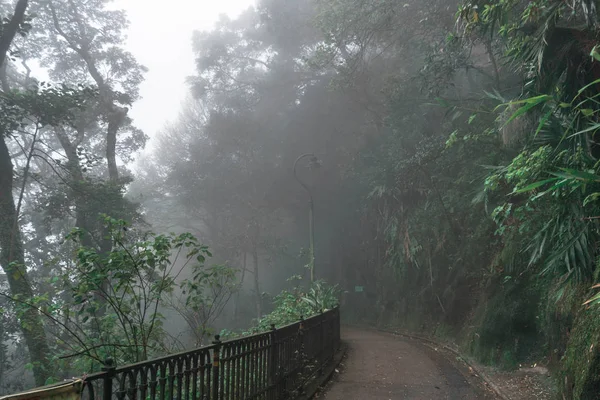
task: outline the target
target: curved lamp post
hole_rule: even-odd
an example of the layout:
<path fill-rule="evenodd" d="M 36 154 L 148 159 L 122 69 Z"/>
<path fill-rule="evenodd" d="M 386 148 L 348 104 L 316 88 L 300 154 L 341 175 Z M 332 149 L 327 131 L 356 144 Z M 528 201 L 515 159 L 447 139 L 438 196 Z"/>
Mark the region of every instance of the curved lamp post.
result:
<path fill-rule="evenodd" d="M 315 253 L 314 248 L 314 212 L 313 197 L 311 192 L 308 186 L 298 177 L 297 172 L 297 166 L 299 161 L 307 157 L 311 157 L 310 162 L 315 165 L 318 165 L 319 160 L 314 154 L 310 153 L 306 153 L 298 157 L 295 162 L 293 170 L 294 172 L 294 176 L 300 184 L 307 192 L 309 196 L 309 242 L 310 246 L 309 253 L 309 259 L 310 281 L 314 282 Z"/>

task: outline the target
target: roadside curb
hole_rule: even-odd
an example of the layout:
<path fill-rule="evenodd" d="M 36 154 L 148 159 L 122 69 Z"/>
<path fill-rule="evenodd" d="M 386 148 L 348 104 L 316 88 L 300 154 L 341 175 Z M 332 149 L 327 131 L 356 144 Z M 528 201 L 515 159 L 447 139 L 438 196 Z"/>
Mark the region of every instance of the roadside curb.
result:
<path fill-rule="evenodd" d="M 437 348 L 441 348 L 460 358 L 463 362 L 473 370 L 477 377 L 479 377 L 501 400 L 510 400 L 491 379 L 488 375 L 481 371 L 470 358 L 460 353 L 457 349 L 453 348 L 446 344 L 437 341 L 431 338 L 397 330 L 379 328 L 357 325 L 345 324 L 348 326 L 353 326 L 358 328 L 378 331 L 404 337 L 423 342 L 436 346 Z"/>
<path fill-rule="evenodd" d="M 501 400 L 510 400 L 489 377 L 489 376 L 479 369 L 470 358 L 460 353 L 457 349 L 453 348 L 446 344 L 437 341 L 431 338 L 397 330 L 392 330 L 377 328 L 370 328 L 379 331 L 428 343 L 448 351 L 458 357 L 475 372 L 476 376 L 478 377 L 488 385 Z"/>

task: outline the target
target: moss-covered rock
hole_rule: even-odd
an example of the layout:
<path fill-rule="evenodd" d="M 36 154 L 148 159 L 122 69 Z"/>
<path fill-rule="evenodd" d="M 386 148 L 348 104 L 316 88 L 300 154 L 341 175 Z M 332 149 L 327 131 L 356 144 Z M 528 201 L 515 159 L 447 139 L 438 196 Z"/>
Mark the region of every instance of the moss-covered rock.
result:
<path fill-rule="evenodd" d="M 516 368 L 520 362 L 524 362 L 536 357 L 544 351 L 545 342 L 543 333 L 539 329 L 539 315 L 541 311 L 540 305 L 543 298 L 543 287 L 533 280 L 523 279 L 517 282 L 509 282 L 505 283 L 491 282 L 490 287 L 494 289 L 483 299 L 475 313 L 468 341 L 465 345 L 468 352 L 481 362 L 491 365 L 496 365 L 506 369 Z"/>
<path fill-rule="evenodd" d="M 566 398 L 576 400 L 597 400 L 600 396 L 600 311 L 596 305 L 579 313 L 576 318 L 573 328 L 570 333 L 565 354 L 562 359 L 562 393 Z"/>

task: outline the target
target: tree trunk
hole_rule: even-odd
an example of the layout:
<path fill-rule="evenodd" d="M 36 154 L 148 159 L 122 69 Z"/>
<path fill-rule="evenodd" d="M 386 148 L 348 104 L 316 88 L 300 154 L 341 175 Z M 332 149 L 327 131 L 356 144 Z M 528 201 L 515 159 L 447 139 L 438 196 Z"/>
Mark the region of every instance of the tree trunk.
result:
<path fill-rule="evenodd" d="M 106 106 L 112 109 L 108 116 L 109 120 L 107 130 L 107 141 L 106 154 L 109 176 L 109 180 L 114 183 L 118 182 L 119 176 L 116 160 L 116 151 L 117 135 L 118 131 L 123 124 L 126 118 L 128 112 L 127 108 L 118 107 L 111 102 L 107 102 Z"/>
<path fill-rule="evenodd" d="M 20 26 L 24 19 L 26 11 L 28 7 L 28 0 L 19 0 L 15 7 L 15 11 L 12 18 L 9 22 L 4 28 L 2 34 L 0 38 L 0 65 L 3 65 L 6 59 L 7 54 L 14 38 Z"/>
<path fill-rule="evenodd" d="M 109 183 L 112 185 L 118 185 L 119 181 L 119 174 L 116 159 L 116 153 L 117 135 L 120 128 L 123 124 L 127 116 L 128 109 L 116 106 L 112 101 L 106 101 L 105 107 L 112 109 L 108 114 L 108 122 L 106 142 L 106 155 L 109 178 Z M 110 231 L 105 228 L 102 235 L 103 239 L 100 244 L 100 253 L 104 255 L 108 254 L 112 249 L 112 240 L 110 240 Z M 110 88 L 106 88 L 106 93 L 110 92 Z"/>
<path fill-rule="evenodd" d="M 87 191 L 83 186 L 85 182 L 81 165 L 77 152 L 77 148 L 83 139 L 84 135 L 83 129 L 78 133 L 78 137 L 72 142 L 63 127 L 56 127 L 55 133 L 65 152 L 68 162 L 68 170 L 70 174 L 71 181 L 71 185 L 73 189 L 71 195 L 75 204 L 75 213 L 76 219 L 75 226 L 83 230 L 82 245 L 89 248 L 95 247 L 91 236 L 94 230 L 92 221 L 86 209 L 88 195 Z"/>
<path fill-rule="evenodd" d="M 262 316 L 261 295 L 260 289 L 259 278 L 258 252 L 256 246 L 254 246 L 252 256 L 253 254 L 254 270 L 254 288 L 256 296 L 256 309 L 257 317 L 259 320 Z"/>
<path fill-rule="evenodd" d="M 5 139 L 5 132 L 0 132 L 0 265 L 5 273 L 16 308 L 23 310 L 17 315 L 33 367 L 34 378 L 37 385 L 43 385 L 50 374 L 51 370 L 48 359 L 49 352 L 47 340 L 41 317 L 36 309 L 25 305 L 32 301 L 33 293 L 25 265 L 24 252 L 18 222 L 18 217 L 12 193 L 13 189 L 13 166 Z M 5 68 L 6 57 L 10 47 L 20 25 L 23 21 L 28 5 L 28 0 L 19 0 L 16 5 L 14 14 L 2 33 L 0 40 L 0 67 Z M 5 90 L 8 85 L 3 81 Z"/>
<path fill-rule="evenodd" d="M 487 40 L 484 44 L 494 71 L 494 79 L 497 91 L 498 90 L 500 90 L 500 75 L 498 66 L 495 55 L 494 54 L 491 40 Z"/>
<path fill-rule="evenodd" d="M 29 352 L 36 384 L 43 385 L 52 370 L 49 364 L 48 358 L 49 352 L 46 335 L 40 315 L 36 309 L 25 305 L 31 303 L 33 292 L 25 266 L 24 251 L 19 227 L 13 230 L 14 222 L 18 218 L 12 194 L 13 186 L 13 166 L 4 136 L 0 136 L 0 265 L 6 274 L 12 297 L 17 300 L 14 305 L 23 311 L 18 314 L 20 326 Z"/>
<path fill-rule="evenodd" d="M 243 258 L 241 275 L 239 284 L 239 288 L 235 294 L 234 305 L 234 323 L 238 323 L 239 321 L 239 306 L 241 289 L 244 282 L 247 266 L 247 254 L 245 250 L 243 253 Z"/>

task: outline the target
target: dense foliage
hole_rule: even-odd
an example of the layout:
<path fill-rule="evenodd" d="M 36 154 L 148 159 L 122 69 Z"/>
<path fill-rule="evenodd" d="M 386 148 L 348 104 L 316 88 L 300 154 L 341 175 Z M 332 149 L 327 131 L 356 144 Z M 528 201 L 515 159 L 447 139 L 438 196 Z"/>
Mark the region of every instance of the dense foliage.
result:
<path fill-rule="evenodd" d="M 290 323 L 341 303 L 347 320 L 397 326 L 453 339 L 478 360 L 510 369 L 528 361 L 549 365 L 563 398 L 592 399 L 600 389 L 600 355 L 597 342 L 600 219 L 599 123 L 600 54 L 595 0 L 394 1 L 390 0 L 261 0 L 234 19 L 222 17 L 213 30 L 193 34 L 196 71 L 188 80 L 190 92 L 179 117 L 155 135 L 155 149 L 131 163 L 148 139 L 128 117 L 146 70 L 124 46 L 128 18 L 107 1 L 0 2 L 3 19 L 0 40 L 0 260 L 0 390 L 16 390 L 13 377 L 30 367 L 36 383 L 96 370 L 109 355 L 120 363 L 139 361 L 177 349 L 201 345 L 216 331 L 251 333 Z M 315 282 L 309 280 L 309 198 L 315 210 Z M 29 65 L 41 65 L 51 82 L 38 81 Z M 310 154 L 311 163 L 297 162 L 299 156 Z"/>

